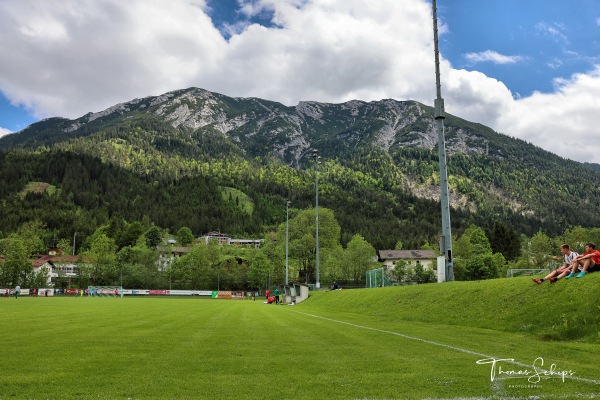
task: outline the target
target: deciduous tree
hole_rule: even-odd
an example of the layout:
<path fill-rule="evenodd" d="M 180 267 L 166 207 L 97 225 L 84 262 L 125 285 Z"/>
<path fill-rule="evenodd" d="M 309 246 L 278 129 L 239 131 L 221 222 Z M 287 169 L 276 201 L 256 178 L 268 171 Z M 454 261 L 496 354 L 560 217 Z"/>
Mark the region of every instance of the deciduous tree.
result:
<path fill-rule="evenodd" d="M 90 277 L 93 283 L 97 285 L 112 285 L 118 283 L 117 258 L 117 247 L 113 239 L 102 233 L 92 236 L 90 249 L 83 253 L 84 264 L 90 264 Z"/>
<path fill-rule="evenodd" d="M 148 248 L 153 249 L 161 243 L 162 237 L 162 232 L 160 228 L 155 225 L 152 225 L 145 233 L 144 235 L 146 240 L 146 244 Z"/>
<path fill-rule="evenodd" d="M 548 256 L 552 254 L 554 245 L 552 239 L 547 235 L 540 230 L 531 238 L 529 245 L 529 253 L 524 255 L 530 259 L 535 269 L 536 268 L 547 268 Z"/>
<path fill-rule="evenodd" d="M 29 221 L 22 224 L 19 228 L 17 232 L 23 241 L 27 252 L 30 254 L 46 254 L 47 250 L 46 240 L 49 235 L 49 231 L 47 229 L 45 224 L 37 220 L 33 221 Z"/>
<path fill-rule="evenodd" d="M 311 209 L 301 211 L 293 218 L 289 220 L 289 252 L 291 256 L 297 260 L 301 270 L 301 275 L 304 281 L 312 283 L 315 279 L 316 235 L 316 218 L 315 209 Z M 326 249 L 332 249 L 339 245 L 341 228 L 334 215 L 333 211 L 327 208 L 319 208 L 319 251 Z M 321 254 L 320 255 L 320 262 L 323 261 Z"/>
<path fill-rule="evenodd" d="M 32 270 L 32 267 L 29 256 L 29 251 L 24 240 L 18 234 L 12 234 L 4 239 L 0 240 L 0 254 L 4 254 L 4 260 L 0 259 L 0 280 L 2 286 L 14 287 L 18 284 L 24 284 Z"/>
<path fill-rule="evenodd" d="M 256 252 L 256 253 L 250 263 L 250 266 L 248 276 L 251 285 L 258 288 L 265 287 L 271 266 L 268 257 L 260 250 Z"/>
<path fill-rule="evenodd" d="M 357 234 L 356 233 L 348 244 L 344 254 L 344 264 L 348 266 L 351 273 L 351 278 L 354 284 L 364 283 L 366 271 L 370 269 L 374 263 L 373 259 L 376 255 L 376 252 L 372 245 L 365 240 L 361 235 Z"/>
<path fill-rule="evenodd" d="M 191 244 L 193 242 L 194 238 L 193 234 L 190 228 L 186 227 L 183 227 L 178 230 L 176 235 L 176 239 L 179 245 L 183 246 L 187 246 Z"/>

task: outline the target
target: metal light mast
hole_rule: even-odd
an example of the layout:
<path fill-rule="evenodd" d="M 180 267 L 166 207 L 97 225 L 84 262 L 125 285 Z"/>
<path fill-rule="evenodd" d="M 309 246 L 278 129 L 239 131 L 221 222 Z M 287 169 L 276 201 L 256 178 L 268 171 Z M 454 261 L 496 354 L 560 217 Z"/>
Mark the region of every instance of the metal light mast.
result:
<path fill-rule="evenodd" d="M 436 0 L 432 0 L 433 18 L 434 44 L 436 79 L 436 92 L 437 96 L 434 101 L 435 113 L 435 119 L 437 124 L 440 177 L 441 194 L 440 199 L 441 205 L 442 227 L 441 249 L 445 257 L 446 264 L 445 273 L 446 282 L 454 280 L 453 264 L 452 257 L 452 245 L 449 201 L 447 169 L 444 128 L 445 111 L 444 108 L 444 101 L 441 95 L 441 90 L 439 60 L 437 13 Z"/>
<path fill-rule="evenodd" d="M 291 203 L 290 201 L 286 201 L 286 244 L 285 265 L 286 269 L 285 276 L 285 281 L 286 287 L 289 283 L 289 273 L 288 258 L 288 254 L 289 232 L 289 206 Z"/>
<path fill-rule="evenodd" d="M 319 229 L 318 206 L 318 167 L 319 161 L 321 157 L 318 154 L 318 150 L 315 149 L 313 152 L 313 156 L 315 159 L 315 176 L 316 198 L 316 283 L 315 288 L 318 289 L 320 288 L 319 267 Z"/>

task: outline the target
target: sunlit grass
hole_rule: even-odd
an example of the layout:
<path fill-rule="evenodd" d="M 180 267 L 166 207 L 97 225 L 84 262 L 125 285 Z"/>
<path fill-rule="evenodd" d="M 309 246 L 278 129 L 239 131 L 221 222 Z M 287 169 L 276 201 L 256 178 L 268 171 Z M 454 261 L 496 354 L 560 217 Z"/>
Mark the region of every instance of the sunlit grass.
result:
<path fill-rule="evenodd" d="M 541 285 L 534 284 L 529 277 L 467 282 L 461 282 L 381 288 L 371 290 L 320 292 L 313 296 L 307 307 L 338 312 L 349 312 L 379 317 L 441 324 L 494 329 L 501 331 L 530 334 L 545 340 L 573 340 L 600 343 L 600 297 L 597 292 L 600 285 L 600 273 L 591 273 L 580 279 L 562 280 L 552 285 L 547 282 Z"/>
<path fill-rule="evenodd" d="M 503 395 L 520 396 L 564 396 L 597 393 L 599 384 L 582 381 L 550 379 L 532 387 L 511 387 L 511 381 L 501 380 L 491 383 L 489 367 L 475 364 L 484 355 L 507 358 L 530 364 L 538 357 L 561 368 L 575 371 L 577 377 L 600 379 L 599 346 L 594 344 L 566 342 L 557 343 L 540 341 L 535 336 L 447 323 L 446 319 L 419 321 L 403 318 L 399 311 L 394 318 L 393 309 L 400 307 L 393 299 L 408 288 L 318 293 L 304 303 L 293 307 L 265 305 L 261 301 L 153 298 L 38 298 L 0 299 L 0 316 L 3 322 L 0 331 L 0 359 L 3 363 L 0 379 L 0 398 L 105 398 L 160 399 L 183 398 L 239 399 L 254 398 L 311 399 L 413 399 Z M 371 307 L 353 305 L 352 297 L 361 301 L 371 293 L 382 300 Z M 421 307 L 416 299 L 414 304 L 404 304 L 406 308 Z M 506 370 L 523 368 L 504 363 Z M 520 379 L 513 383 L 526 386 L 526 380 Z"/>
<path fill-rule="evenodd" d="M 233 200 L 237 199 L 238 202 L 237 207 L 248 214 L 252 216 L 254 209 L 254 204 L 251 198 L 246 194 L 238 189 L 229 187 L 219 187 L 223 200 L 227 201 L 231 198 Z"/>

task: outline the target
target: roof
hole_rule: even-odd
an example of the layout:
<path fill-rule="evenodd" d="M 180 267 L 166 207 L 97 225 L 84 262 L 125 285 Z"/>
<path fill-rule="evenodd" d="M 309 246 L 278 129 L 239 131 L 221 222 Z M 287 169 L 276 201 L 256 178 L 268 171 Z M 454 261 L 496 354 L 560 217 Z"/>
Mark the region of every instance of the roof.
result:
<path fill-rule="evenodd" d="M 406 259 L 417 260 L 421 259 L 430 260 L 436 258 L 436 253 L 432 250 L 379 250 L 379 259 L 383 260 L 394 259 Z"/>
<path fill-rule="evenodd" d="M 205 235 L 202 237 L 221 238 L 229 238 L 229 236 L 228 234 L 215 231 L 211 231 L 213 232 L 209 232 Z"/>
<path fill-rule="evenodd" d="M 35 267 L 39 267 L 45 264 L 50 261 L 49 260 L 50 256 L 43 256 L 39 258 L 32 261 L 32 266 Z"/>
<path fill-rule="evenodd" d="M 39 267 L 47 263 L 55 264 L 60 263 L 75 263 L 79 260 L 79 256 L 61 256 L 43 255 L 38 258 L 32 261 L 32 267 Z"/>

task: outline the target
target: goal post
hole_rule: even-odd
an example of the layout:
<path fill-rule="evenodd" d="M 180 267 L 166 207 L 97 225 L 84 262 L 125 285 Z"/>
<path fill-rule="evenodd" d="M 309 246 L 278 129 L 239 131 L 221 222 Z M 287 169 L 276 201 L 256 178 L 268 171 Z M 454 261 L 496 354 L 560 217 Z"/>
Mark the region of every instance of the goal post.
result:
<path fill-rule="evenodd" d="M 88 296 L 91 297 L 123 297 L 124 292 L 122 286 L 88 286 Z"/>
<path fill-rule="evenodd" d="M 388 268 L 378 268 L 366 271 L 366 278 L 365 276 L 366 284 L 366 288 L 371 288 L 391 286 L 398 284 L 394 280 Z"/>

